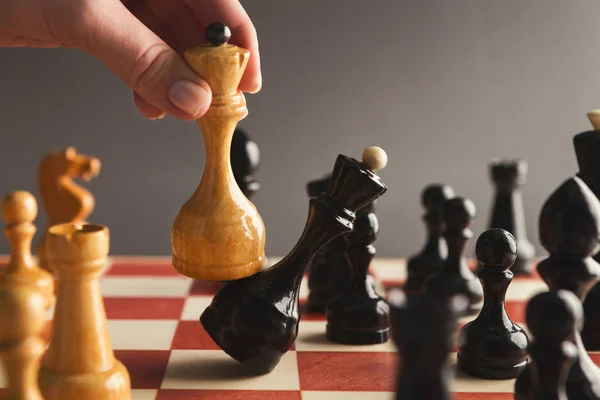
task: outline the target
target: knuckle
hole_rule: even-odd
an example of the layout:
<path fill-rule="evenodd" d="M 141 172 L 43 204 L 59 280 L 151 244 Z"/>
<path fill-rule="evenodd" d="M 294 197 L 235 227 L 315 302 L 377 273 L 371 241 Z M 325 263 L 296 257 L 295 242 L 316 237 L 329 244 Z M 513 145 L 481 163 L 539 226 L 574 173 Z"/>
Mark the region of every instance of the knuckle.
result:
<path fill-rule="evenodd" d="M 161 73 L 170 61 L 172 51 L 166 44 L 156 43 L 145 48 L 136 59 L 132 66 L 130 74 L 130 81 L 133 89 L 142 96 L 146 97 L 151 89 L 154 88 L 165 75 Z"/>

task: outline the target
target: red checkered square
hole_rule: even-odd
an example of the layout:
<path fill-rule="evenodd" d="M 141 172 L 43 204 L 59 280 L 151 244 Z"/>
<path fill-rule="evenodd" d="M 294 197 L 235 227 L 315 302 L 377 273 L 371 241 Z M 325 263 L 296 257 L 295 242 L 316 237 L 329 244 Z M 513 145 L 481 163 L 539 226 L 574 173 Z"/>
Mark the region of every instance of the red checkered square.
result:
<path fill-rule="evenodd" d="M 238 390 L 240 391 L 232 390 L 166 390 L 164 389 L 159 391 L 156 400 L 189 400 L 194 399 L 201 400 L 212 400 L 216 399 L 223 400 L 302 400 L 300 391 L 280 391 Z"/>
<path fill-rule="evenodd" d="M 172 345 L 172 349 L 195 349 L 220 350 L 219 346 L 215 343 L 199 321 L 180 321 L 178 325 Z"/>
<path fill-rule="evenodd" d="M 111 265 L 105 273 L 108 276 L 181 276 L 172 265 L 171 262 L 166 260 L 155 262 L 142 258 L 140 258 L 137 262 L 135 258 L 122 260 L 115 258 Z"/>
<path fill-rule="evenodd" d="M 130 374 L 132 389 L 159 389 L 167 367 L 170 354 L 168 350 L 164 351 L 132 350 L 116 350 L 115 355 L 127 368 Z"/>
<path fill-rule="evenodd" d="M 222 286 L 222 282 L 210 281 L 194 280 L 191 286 L 189 294 L 192 295 L 211 295 L 216 293 L 218 289 Z"/>
<path fill-rule="evenodd" d="M 383 352 L 357 352 L 353 353 L 333 352 L 297 352 L 298 366 L 301 390 L 330 391 L 395 391 L 396 366 L 397 358 L 395 353 Z"/>
<path fill-rule="evenodd" d="M 108 319 L 150 319 L 154 320 L 173 319 L 179 319 L 184 305 L 184 298 L 130 298 L 104 297 L 104 303 Z"/>

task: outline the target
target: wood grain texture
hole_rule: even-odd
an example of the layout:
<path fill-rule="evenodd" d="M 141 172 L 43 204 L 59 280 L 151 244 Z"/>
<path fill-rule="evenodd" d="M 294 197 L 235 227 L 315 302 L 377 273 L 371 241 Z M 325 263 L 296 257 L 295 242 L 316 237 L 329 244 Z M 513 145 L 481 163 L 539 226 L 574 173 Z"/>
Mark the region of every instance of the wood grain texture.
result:
<path fill-rule="evenodd" d="M 250 55 L 250 51 L 228 44 L 218 46 L 205 45 L 187 50 L 184 57 L 192 68 L 207 81 L 213 91 L 212 103 L 206 114 L 197 121 L 203 133 L 206 150 L 206 164 L 200 184 L 188 201 L 182 206 L 173 224 L 171 239 L 172 243 L 173 265 L 178 272 L 194 279 L 215 280 L 235 280 L 250 276 L 259 271 L 264 266 L 265 226 L 255 207 L 244 195 L 235 180 L 230 163 L 230 150 L 234 130 L 239 120 L 247 112 L 244 98 L 237 88 L 244 72 Z"/>
<path fill-rule="evenodd" d="M 83 399 L 112 400 L 129 400 L 131 386 L 129 374 L 124 365 L 115 358 L 108 332 L 106 316 L 98 280 L 109 251 L 109 233 L 106 227 L 100 225 L 82 224 L 62 224 L 53 226 L 48 230 L 47 241 L 48 261 L 58 277 L 57 295 L 52 336 L 39 373 L 40 388 L 45 400 L 79 400 Z"/>
<path fill-rule="evenodd" d="M 37 382 L 39 360 L 44 350 L 44 344 L 41 335 L 45 325 L 44 314 L 44 308 L 46 300 L 41 293 L 30 285 L 15 284 L 0 286 L 0 354 L 4 367 L 7 384 L 2 398 L 6 400 L 43 400 Z"/>

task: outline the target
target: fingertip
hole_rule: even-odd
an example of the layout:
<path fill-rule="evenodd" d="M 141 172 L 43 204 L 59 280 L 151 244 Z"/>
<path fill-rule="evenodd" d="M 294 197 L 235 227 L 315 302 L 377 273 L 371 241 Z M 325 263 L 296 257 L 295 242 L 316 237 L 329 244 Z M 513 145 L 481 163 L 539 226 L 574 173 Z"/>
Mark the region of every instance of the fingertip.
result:
<path fill-rule="evenodd" d="M 203 80 L 194 82 L 186 79 L 181 78 L 176 80 L 169 86 L 167 94 L 170 103 L 185 115 L 177 115 L 181 118 L 188 119 L 197 119 L 204 115 L 210 107 L 212 99 L 212 93 L 208 84 Z"/>
<path fill-rule="evenodd" d="M 136 92 L 134 92 L 134 102 L 140 113 L 145 117 L 152 120 L 160 119 L 164 118 L 166 114 L 164 111 L 150 103 L 144 99 Z"/>
<path fill-rule="evenodd" d="M 252 94 L 258 93 L 262 88 L 262 75 L 259 62 L 255 61 L 248 64 L 248 66 L 242 79 L 239 86 L 239 89 L 244 92 Z"/>

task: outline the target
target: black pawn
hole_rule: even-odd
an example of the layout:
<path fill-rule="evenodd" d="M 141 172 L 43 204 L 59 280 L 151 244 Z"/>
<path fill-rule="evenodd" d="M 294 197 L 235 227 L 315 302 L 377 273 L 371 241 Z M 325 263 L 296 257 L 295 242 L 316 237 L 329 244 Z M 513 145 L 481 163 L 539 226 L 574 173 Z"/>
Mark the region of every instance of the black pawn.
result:
<path fill-rule="evenodd" d="M 423 288 L 424 283 L 429 277 L 443 269 L 448 252 L 446 242 L 442 236 L 444 225 L 442 215 L 443 205 L 450 199 L 455 197 L 454 191 L 449 185 L 433 184 L 424 188 L 421 197 L 421 202 L 426 211 L 423 217 L 427 231 L 427 241 L 420 253 L 410 258 L 407 264 L 407 280 L 403 290 L 410 292 L 420 292 Z"/>
<path fill-rule="evenodd" d="M 258 146 L 242 128 L 236 127 L 233 135 L 230 153 L 230 161 L 234 178 L 242 192 L 250 201 L 260 189 L 260 185 L 255 176 L 260 164 L 260 152 Z M 265 256 L 265 263 L 264 268 L 270 267 L 270 262 L 269 258 Z"/>
<path fill-rule="evenodd" d="M 540 275 L 552 291 L 567 290 L 572 292 L 583 302 L 588 291 L 600 278 L 600 265 L 590 256 L 597 251 L 600 235 L 600 202 L 582 180 L 574 176 L 563 183 L 547 200 L 542 208 L 539 220 L 539 235 L 541 243 L 549 253 L 549 257 L 539 263 L 537 268 Z M 567 394 L 569 398 L 579 400 L 600 399 L 600 370 L 590 358 L 582 342 L 579 332 L 575 332 L 574 341 L 578 349 L 578 358 L 571 368 L 567 381 Z M 531 390 L 532 381 L 522 381 L 519 387 L 525 393 Z"/>
<path fill-rule="evenodd" d="M 573 142 L 579 169 L 577 176 L 585 183 L 598 198 L 600 198 L 600 130 L 590 130 L 574 135 Z M 596 284 L 590 291 L 587 296 L 584 303 L 584 327 L 581 333 L 583 342 L 587 350 L 592 351 L 596 351 L 600 350 L 600 284 Z M 593 258 L 600 263 L 600 253 L 596 253 Z"/>
<path fill-rule="evenodd" d="M 350 285 L 351 279 L 351 268 L 346 253 L 348 246 L 347 236 L 343 235 L 334 239 L 317 252 L 315 256 L 311 261 L 308 267 L 308 286 L 307 311 L 313 313 L 325 313 L 326 308 L 330 301 L 339 295 Z M 317 198 L 321 193 L 326 192 L 331 184 L 331 174 L 324 177 L 307 183 L 307 192 L 310 198 Z"/>
<path fill-rule="evenodd" d="M 376 253 L 376 248 L 371 244 L 376 240 L 379 229 L 379 223 L 371 205 L 368 205 L 359 210 L 356 214 L 353 231 L 346 235 L 349 243 L 347 255 L 351 269 L 351 281 L 344 292 L 329 303 L 326 312 L 327 323 L 326 330 L 326 337 L 331 341 L 344 344 L 375 344 L 387 342 L 390 337 L 390 322 L 389 307 L 386 301 L 375 292 L 374 287 L 373 277 L 368 274 L 369 267 Z"/>
<path fill-rule="evenodd" d="M 440 296 L 445 299 L 449 299 L 456 295 L 462 295 L 468 299 L 469 305 L 465 311 L 465 315 L 473 315 L 478 313 L 481 309 L 483 301 L 483 290 L 480 282 L 469 268 L 465 255 L 467 245 L 473 234 L 470 227 L 475 216 L 476 210 L 474 203 L 469 199 L 458 197 L 446 201 L 443 210 L 443 216 L 445 227 L 443 235 L 448 247 L 448 255 L 443 269 L 426 281 L 424 290 L 434 296 Z"/>
<path fill-rule="evenodd" d="M 581 330 L 583 323 L 583 309 L 580 301 L 572 292 L 564 290 L 538 294 L 529 301 L 526 311 L 526 323 L 534 338 L 528 348 L 531 360 L 527 371 L 517 378 L 515 385 L 515 400 L 567 400 L 565 384 L 571 367 L 577 356 L 577 347 L 574 342 L 575 332 Z M 525 393 L 521 388 L 521 384 L 531 378 L 532 385 L 527 388 L 531 391 Z"/>
<path fill-rule="evenodd" d="M 495 197 L 493 205 L 489 228 L 498 228 L 506 230 L 514 236 L 517 242 L 517 258 L 511 270 L 515 275 L 530 275 L 533 268 L 533 260 L 535 256 L 535 249 L 527 237 L 523 203 L 521 188 L 525 182 L 527 174 L 527 163 L 523 160 L 499 160 L 490 164 L 490 174 L 495 187 Z"/>
<path fill-rule="evenodd" d="M 450 400 L 452 396 L 449 387 L 451 372 L 448 361 L 448 357 L 454 345 L 454 335 L 457 324 L 457 315 L 463 312 L 455 307 L 466 306 L 467 302 L 459 298 L 455 301 L 448 301 L 422 293 L 405 295 L 401 290 L 395 290 L 389 294 L 388 298 L 392 323 L 392 338 L 399 352 L 399 363 L 397 369 L 396 394 L 396 400 Z"/>
<path fill-rule="evenodd" d="M 249 277 L 224 283 L 200 318 L 202 325 L 217 345 L 233 358 L 255 373 L 265 374 L 273 370 L 295 341 L 298 333 L 299 311 L 299 290 L 307 265 L 316 252 L 331 240 L 352 230 L 356 211 L 373 201 L 388 190 L 377 174 L 366 168 L 364 164 L 339 154 L 332 173 L 332 184 L 326 192 L 309 201 L 309 215 L 303 232 L 298 242 L 289 254 L 278 263 Z"/>
<path fill-rule="evenodd" d="M 507 289 L 513 277 L 513 273 L 509 270 L 517 257 L 517 246 L 515 238 L 508 232 L 502 229 L 492 229 L 484 232 L 478 239 L 476 245 L 476 253 L 478 261 L 481 266 L 478 274 L 484 290 L 484 306 L 476 319 L 466 324 L 460 331 L 458 337 L 458 351 L 457 364 L 459 369 L 469 375 L 485 379 L 512 379 L 517 377 L 527 364 L 527 351 L 528 337 L 523 329 L 512 322 L 505 310 L 505 297 Z"/>
<path fill-rule="evenodd" d="M 230 160 L 233 173 L 236 182 L 246 197 L 251 200 L 254 195 L 260 188 L 260 183 L 256 180 L 255 175 L 258 170 L 260 162 L 260 154 L 258 146 L 243 129 L 237 127 L 234 131 L 230 153 Z"/>

